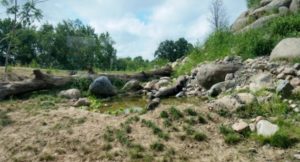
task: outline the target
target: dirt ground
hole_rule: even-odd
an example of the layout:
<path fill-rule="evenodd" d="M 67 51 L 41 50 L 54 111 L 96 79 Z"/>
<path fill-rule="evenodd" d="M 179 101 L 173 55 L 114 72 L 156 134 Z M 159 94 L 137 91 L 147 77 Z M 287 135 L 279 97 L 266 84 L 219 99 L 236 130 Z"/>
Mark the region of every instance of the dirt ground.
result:
<path fill-rule="evenodd" d="M 250 140 L 246 140 L 236 145 L 227 145 L 219 131 L 219 125 L 232 123 L 235 119 L 226 119 L 210 112 L 203 106 L 197 106 L 190 104 L 186 104 L 176 105 L 177 109 L 182 111 L 187 108 L 192 108 L 199 113 L 208 114 L 212 117 L 207 124 L 199 124 L 195 125 L 195 130 L 205 133 L 208 137 L 205 141 L 199 142 L 188 139 L 184 140 L 177 138 L 183 133 L 169 128 L 164 128 L 163 121 L 159 116 L 161 111 L 166 110 L 172 105 L 162 105 L 154 111 L 142 115 L 136 114 L 115 116 L 97 113 L 71 107 L 66 103 L 60 105 L 58 109 L 28 111 L 21 107 L 29 101 L 23 101 L 12 101 L 0 102 L 0 107 L 1 111 L 5 111 L 12 123 L 0 128 L 0 161 L 6 162 L 15 161 L 62 161 L 66 162 L 97 161 L 179 161 L 206 162 L 262 162 L 295 161 L 291 158 L 295 152 L 297 147 L 285 150 L 266 146 L 262 146 Z M 139 144 L 145 148 L 144 153 L 149 158 L 134 158 L 130 157 L 129 149 L 116 141 L 110 143 L 112 148 L 106 149 L 107 143 L 103 138 L 107 131 L 107 127 L 117 128 L 129 118 L 137 115 L 142 119 L 150 120 L 156 124 L 170 135 L 170 139 L 166 141 L 158 139 L 151 130 L 138 122 L 131 125 L 132 129 L 128 136 L 134 143 Z M 157 152 L 150 149 L 152 143 L 159 141 L 165 145 L 166 150 Z M 173 126 L 180 130 L 184 122 L 178 122 Z M 167 150 L 172 150 L 172 154 Z"/>

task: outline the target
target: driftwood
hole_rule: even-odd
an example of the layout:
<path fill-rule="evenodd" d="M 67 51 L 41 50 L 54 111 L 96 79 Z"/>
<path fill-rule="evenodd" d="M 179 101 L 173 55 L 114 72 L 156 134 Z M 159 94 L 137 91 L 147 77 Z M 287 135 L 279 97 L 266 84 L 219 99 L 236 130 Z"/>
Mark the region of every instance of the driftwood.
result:
<path fill-rule="evenodd" d="M 10 96 L 14 96 L 26 93 L 35 91 L 48 89 L 60 87 L 64 86 L 71 82 L 77 76 L 70 76 L 58 77 L 42 73 L 40 70 L 34 70 L 33 73 L 35 77 L 36 78 L 17 82 L 0 83 L 0 100 L 6 98 Z M 152 71 L 139 73 L 130 75 L 110 74 L 102 74 L 99 76 L 106 76 L 110 79 L 119 79 L 124 81 L 128 81 L 129 80 L 134 79 L 142 81 L 147 80 L 154 77 L 165 76 L 170 76 L 172 72 L 172 68 L 168 66 L 164 67 L 164 68 Z M 93 77 L 98 77 L 99 75 L 95 76 Z M 91 76 L 86 76 L 89 77 Z"/>

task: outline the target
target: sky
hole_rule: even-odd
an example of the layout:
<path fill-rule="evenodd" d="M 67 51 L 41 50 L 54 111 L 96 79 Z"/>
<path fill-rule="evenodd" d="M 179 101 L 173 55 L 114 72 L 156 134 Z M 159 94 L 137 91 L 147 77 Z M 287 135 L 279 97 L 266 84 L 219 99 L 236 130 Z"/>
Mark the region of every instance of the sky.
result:
<path fill-rule="evenodd" d="M 38 5 L 43 11 L 44 17 L 42 21 L 54 24 L 66 19 L 80 19 L 81 21 L 94 27 L 97 33 L 109 32 L 116 43 L 115 46 L 118 52 L 117 57 L 132 57 L 141 56 L 147 59 L 153 59 L 155 51 L 161 42 L 168 39 L 175 40 L 181 37 L 185 38 L 190 42 L 194 44 L 203 42 L 211 31 L 211 27 L 208 21 L 209 13 L 209 7 L 212 0 L 49 0 Z M 229 22 L 232 23 L 242 12 L 246 10 L 246 0 L 224 0 L 224 5 L 226 9 Z M 4 10 L 0 8 L 0 17 L 5 16 Z"/>

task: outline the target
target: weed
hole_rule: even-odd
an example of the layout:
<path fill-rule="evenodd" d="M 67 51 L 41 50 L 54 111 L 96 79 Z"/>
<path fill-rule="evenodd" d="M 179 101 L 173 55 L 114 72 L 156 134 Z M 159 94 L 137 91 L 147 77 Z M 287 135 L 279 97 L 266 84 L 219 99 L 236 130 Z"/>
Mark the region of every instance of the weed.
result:
<path fill-rule="evenodd" d="M 165 111 L 163 111 L 160 113 L 160 117 L 165 119 L 168 118 L 169 118 L 169 114 Z"/>
<path fill-rule="evenodd" d="M 173 120 L 180 120 L 178 119 L 183 118 L 183 116 L 182 112 L 181 112 L 174 107 L 171 107 L 169 110 L 170 116 L 171 116 Z"/>
<path fill-rule="evenodd" d="M 164 151 L 165 147 L 164 144 L 160 143 L 161 142 L 156 142 L 152 144 L 151 143 L 150 148 L 155 151 L 160 152 Z"/>
<path fill-rule="evenodd" d="M 111 127 L 107 127 L 103 136 L 104 140 L 108 142 L 113 142 L 114 140 L 114 131 Z"/>
<path fill-rule="evenodd" d="M 184 111 L 187 115 L 192 116 L 197 116 L 197 112 L 194 110 L 190 108 L 189 108 Z"/>
<path fill-rule="evenodd" d="M 8 117 L 7 112 L 6 112 L 2 110 L 0 110 L 0 127 L 4 127 L 12 123 L 12 120 Z"/>
<path fill-rule="evenodd" d="M 198 116 L 198 122 L 201 124 L 207 124 L 208 123 L 204 116 L 200 114 Z"/>
<path fill-rule="evenodd" d="M 219 128 L 221 134 L 225 135 L 224 136 L 225 143 L 230 144 L 236 144 L 242 140 L 242 138 L 240 134 L 236 133 L 233 129 L 223 125 L 222 124 Z"/>
<path fill-rule="evenodd" d="M 194 132 L 193 139 L 196 139 L 194 140 L 201 142 L 199 141 L 204 141 L 207 137 L 204 133 L 196 132 L 195 134 Z"/>
<path fill-rule="evenodd" d="M 169 139 L 169 135 L 168 134 L 163 132 L 156 124 L 151 121 L 148 121 L 144 119 L 142 120 L 142 124 L 149 128 L 151 128 L 154 134 L 161 138 L 165 140 L 168 140 Z"/>
<path fill-rule="evenodd" d="M 163 122 L 164 127 L 171 127 L 172 126 L 172 122 L 168 119 L 165 119 Z"/>

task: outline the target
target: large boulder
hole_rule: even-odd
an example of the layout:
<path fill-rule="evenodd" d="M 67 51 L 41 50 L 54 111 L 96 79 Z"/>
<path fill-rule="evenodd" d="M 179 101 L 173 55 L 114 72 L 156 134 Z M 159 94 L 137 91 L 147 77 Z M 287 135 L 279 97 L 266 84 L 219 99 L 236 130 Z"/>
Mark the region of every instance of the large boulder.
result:
<path fill-rule="evenodd" d="M 221 93 L 227 91 L 227 90 L 235 87 L 236 86 L 236 82 L 233 80 L 229 80 L 227 81 L 221 82 L 216 84 L 212 86 L 208 92 L 208 95 L 214 97 L 218 96 Z"/>
<path fill-rule="evenodd" d="M 224 81 L 227 74 L 231 73 L 235 73 L 236 71 L 240 69 L 241 65 L 239 64 L 227 63 L 229 64 L 205 64 L 201 66 L 198 68 L 198 72 L 196 77 L 199 84 L 200 85 L 207 89 L 210 89 L 212 85 Z"/>
<path fill-rule="evenodd" d="M 271 12 L 275 9 L 277 9 L 284 6 L 287 7 L 289 7 L 291 3 L 291 0 L 272 0 L 272 1 L 263 7 L 257 9 L 253 11 L 250 15 L 253 16 L 260 17 L 269 12 Z"/>
<path fill-rule="evenodd" d="M 290 7 L 290 10 L 295 13 L 297 13 L 300 9 L 300 0 L 292 0 Z"/>
<path fill-rule="evenodd" d="M 265 16 L 258 19 L 252 23 L 245 27 L 241 30 L 238 32 L 246 32 L 250 30 L 260 28 L 264 26 L 270 21 L 275 18 L 280 16 L 280 14 L 273 14 L 271 15 Z"/>
<path fill-rule="evenodd" d="M 286 98 L 290 96 L 291 95 L 294 88 L 290 83 L 289 81 L 285 80 L 280 80 L 278 83 L 276 90 L 276 92 L 282 96 L 282 97 Z"/>
<path fill-rule="evenodd" d="M 300 59 L 300 38 L 286 38 L 278 43 L 277 45 L 273 50 L 270 57 L 272 61 L 273 60 L 283 59 L 287 60 L 296 59 Z"/>
<path fill-rule="evenodd" d="M 232 32 L 233 31 L 237 31 L 248 25 L 250 19 L 249 19 L 248 15 L 248 11 L 244 12 L 236 19 L 236 20 L 231 27 Z"/>
<path fill-rule="evenodd" d="M 279 129 L 279 127 L 277 125 L 273 124 L 268 121 L 264 120 L 260 120 L 256 125 L 257 133 L 259 135 L 261 135 L 265 137 L 269 137 L 275 134 Z"/>
<path fill-rule="evenodd" d="M 57 95 L 60 97 L 71 99 L 76 99 L 80 98 L 81 95 L 80 90 L 76 89 L 71 89 L 63 91 L 62 91 Z"/>
<path fill-rule="evenodd" d="M 144 89 L 143 88 L 138 80 L 131 80 L 127 82 L 122 89 L 124 91 L 128 91 L 132 92 L 142 90 L 140 89 Z"/>
<path fill-rule="evenodd" d="M 102 97 L 109 97 L 113 96 L 117 94 L 116 89 L 111 83 L 109 79 L 105 76 L 101 76 L 94 80 L 92 84 L 90 85 L 89 89 L 91 93 L 97 96 Z"/>

